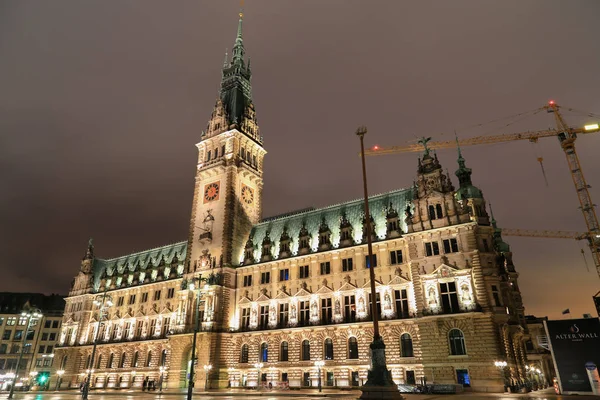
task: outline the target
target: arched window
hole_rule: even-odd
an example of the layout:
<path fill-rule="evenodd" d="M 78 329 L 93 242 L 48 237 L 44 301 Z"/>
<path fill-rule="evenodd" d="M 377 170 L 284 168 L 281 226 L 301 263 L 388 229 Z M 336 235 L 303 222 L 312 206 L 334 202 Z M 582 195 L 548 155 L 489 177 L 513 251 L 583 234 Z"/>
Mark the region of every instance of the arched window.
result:
<path fill-rule="evenodd" d="M 410 334 L 406 333 L 405 333 L 400 336 L 401 351 L 401 357 L 414 357 L 412 338 L 411 338 Z"/>
<path fill-rule="evenodd" d="M 301 360 L 306 361 L 310 360 L 310 345 L 309 340 L 304 340 L 302 343 Z"/>
<path fill-rule="evenodd" d="M 126 358 L 126 354 L 127 353 L 123 352 L 120 360 L 119 367 L 120 368 L 124 368 L 125 366 Z"/>
<path fill-rule="evenodd" d="M 333 347 L 333 342 L 331 338 L 327 338 L 324 342 L 324 350 L 323 359 L 326 360 L 333 360 L 334 356 Z"/>
<path fill-rule="evenodd" d="M 358 349 L 358 345 L 356 337 L 350 337 L 348 340 L 348 358 L 351 359 L 358 359 L 359 357 Z"/>
<path fill-rule="evenodd" d="M 167 365 L 166 364 L 167 356 L 167 350 L 165 349 L 163 349 L 161 355 L 160 365 L 163 366 Z"/>
<path fill-rule="evenodd" d="M 443 213 L 441 204 L 436 204 L 436 210 L 437 218 L 440 219 L 443 217 Z"/>
<path fill-rule="evenodd" d="M 85 369 L 90 369 L 91 355 L 88 355 L 86 359 L 85 366 L 84 370 Z"/>
<path fill-rule="evenodd" d="M 247 344 L 244 344 L 241 349 L 240 359 L 240 363 L 248 363 L 248 359 L 249 347 Z"/>
<path fill-rule="evenodd" d="M 139 357 L 139 351 L 135 351 L 132 362 L 132 367 L 134 367 L 134 368 L 138 367 Z"/>
<path fill-rule="evenodd" d="M 280 352 L 279 357 L 280 361 L 288 361 L 288 342 L 284 341 L 285 342 L 281 342 L 280 347 Z"/>
<path fill-rule="evenodd" d="M 97 360 L 96 369 L 100 369 L 101 368 L 102 356 L 103 355 L 99 354 Z"/>
<path fill-rule="evenodd" d="M 214 150 L 214 157 L 215 159 L 219 157 L 218 156 L 219 152 L 218 147 Z"/>
<path fill-rule="evenodd" d="M 64 356 L 63 357 L 61 363 L 60 369 L 63 370 L 66 368 L 66 364 L 67 364 L 68 357 L 66 355 Z"/>
<path fill-rule="evenodd" d="M 463 332 L 460 330 L 455 328 L 450 330 L 448 336 L 449 340 L 450 352 L 451 355 L 467 355 L 466 350 L 464 336 Z"/>
<path fill-rule="evenodd" d="M 211 152 L 210 149 L 207 153 L 206 162 L 207 160 L 207 162 L 211 160 Z"/>
<path fill-rule="evenodd" d="M 107 368 L 111 368 L 113 367 L 114 353 L 110 353 L 109 358 L 107 364 Z"/>
<path fill-rule="evenodd" d="M 259 360 L 261 362 L 268 362 L 268 344 L 265 342 L 264 341 L 261 345 L 260 349 Z"/>
<path fill-rule="evenodd" d="M 145 366 L 148 367 L 150 367 L 152 359 L 152 351 L 148 351 L 147 355 L 146 364 Z"/>

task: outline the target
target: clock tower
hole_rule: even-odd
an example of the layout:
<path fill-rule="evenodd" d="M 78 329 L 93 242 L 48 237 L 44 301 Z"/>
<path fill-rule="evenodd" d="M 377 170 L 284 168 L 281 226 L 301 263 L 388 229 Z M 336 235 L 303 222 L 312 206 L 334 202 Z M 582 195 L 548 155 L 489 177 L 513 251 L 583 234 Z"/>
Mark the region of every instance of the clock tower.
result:
<path fill-rule="evenodd" d="M 188 244 L 188 274 L 226 268 L 233 274 L 232 268 L 239 264 L 243 256 L 243 246 L 252 226 L 260 220 L 262 207 L 263 161 L 266 152 L 263 147 L 263 140 L 258 127 L 252 95 L 250 61 L 244 59 L 245 51 L 242 36 L 242 26 L 243 16 L 240 12 L 237 34 L 231 57 L 226 55 L 222 70 L 222 78 L 220 92 L 206 129 L 202 132 L 200 142 L 196 145 L 198 150 L 198 159 Z"/>

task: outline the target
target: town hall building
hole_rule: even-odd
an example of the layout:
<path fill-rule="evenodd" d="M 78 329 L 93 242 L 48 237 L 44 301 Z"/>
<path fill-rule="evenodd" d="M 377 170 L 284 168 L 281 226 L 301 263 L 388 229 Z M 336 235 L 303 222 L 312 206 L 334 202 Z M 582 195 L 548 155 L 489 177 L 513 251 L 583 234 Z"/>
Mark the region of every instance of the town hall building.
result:
<path fill-rule="evenodd" d="M 198 323 L 194 388 L 255 387 L 259 384 L 295 388 L 316 386 L 320 375 L 324 387 L 356 388 L 365 383 L 370 362 L 369 347 L 373 336 L 371 305 L 374 300 L 386 349 L 387 363 L 396 384 L 413 384 L 422 381 L 463 385 L 475 391 L 503 391 L 504 385 L 521 383 L 525 378 L 527 327 L 512 254 L 488 210 L 482 192 L 472 183 L 471 172 L 458 148 L 457 187 L 425 144 L 414 175 L 405 177 L 408 187 L 370 196 L 371 220 L 364 219 L 363 200 L 353 200 L 323 208 L 311 208 L 263 219 L 263 162 L 268 153 L 257 120 L 252 94 L 250 63 L 245 59 L 241 13 L 233 52 L 223 65 L 220 95 L 197 145 L 198 155 L 188 237 L 184 241 L 112 259 L 101 259 L 90 242 L 68 297 L 53 369 L 63 371 L 60 388 L 77 387 L 90 375 L 92 388 L 139 388 L 150 380 L 166 389 L 186 388 L 190 371 L 193 335 Z M 372 266 L 367 260 L 366 225 L 371 223 L 374 257 Z M 374 267 L 376 292 L 370 292 L 369 269 Z M 494 361 L 506 361 L 507 367 L 497 368 Z M 322 368 L 315 367 L 315 361 L 325 361 Z"/>

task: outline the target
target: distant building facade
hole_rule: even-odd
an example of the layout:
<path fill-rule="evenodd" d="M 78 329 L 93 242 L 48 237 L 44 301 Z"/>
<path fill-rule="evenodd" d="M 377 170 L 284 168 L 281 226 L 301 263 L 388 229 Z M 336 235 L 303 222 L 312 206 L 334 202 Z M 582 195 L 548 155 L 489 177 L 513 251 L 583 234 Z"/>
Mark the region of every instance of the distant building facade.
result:
<path fill-rule="evenodd" d="M 548 321 L 548 317 L 538 317 L 527 315 L 526 320 L 528 331 L 528 337 L 525 342 L 525 349 L 527 354 L 528 364 L 526 370 L 529 376 L 530 381 L 541 386 L 551 386 L 556 375 L 555 369 L 551 353 L 549 349 L 548 337 L 544 325 L 544 321 Z M 537 373 L 538 369 L 541 373 Z"/>
<path fill-rule="evenodd" d="M 527 336 L 523 305 L 510 249 L 488 212 L 483 194 L 471 181 L 471 172 L 459 151 L 457 175 L 459 184 L 456 189 L 435 156 L 426 146 L 418 164 L 415 183 L 410 187 L 370 197 L 372 221 L 365 220 L 360 199 L 320 209 L 310 209 L 262 220 L 263 162 L 266 153 L 257 122 L 250 83 L 251 65 L 245 60 L 241 17 L 232 56 L 223 65 L 221 90 L 207 127 L 200 137 L 189 236 L 186 241 L 108 260 L 97 258 L 91 242 L 67 300 L 55 367 L 66 370 L 63 388 L 80 386 L 86 370 L 93 369 L 92 384 L 95 388 L 140 387 L 145 380 L 161 381 L 170 388 L 185 388 L 190 366 L 192 335 L 196 315 L 200 322 L 195 387 L 255 386 L 260 383 L 296 387 L 316 386 L 318 378 L 314 360 L 325 360 L 321 378 L 324 386 L 357 387 L 366 380 L 372 331 L 370 302 L 375 300 L 390 369 L 396 383 L 415 383 L 426 377 L 428 382 L 462 384 L 478 391 L 502 391 L 506 380 L 516 384 L 527 380 L 525 342 Z M 366 223 L 372 224 L 376 262 L 370 267 L 366 259 Z M 93 302 L 106 294 L 113 302 L 103 315 Z M 376 268 L 376 294 L 370 293 L 368 267 Z M 189 290 L 199 277 L 207 280 L 200 290 Z M 493 366 L 499 359 L 509 363 L 505 372 Z M 90 360 L 94 341 L 98 343 L 95 360 Z M 203 365 L 213 366 L 207 378 Z"/>
<path fill-rule="evenodd" d="M 59 338 L 65 302 L 63 296 L 34 293 L 22 293 L 0 292 L 0 390 L 9 388 L 15 373 L 20 354 L 23 347 L 23 356 L 19 370 L 17 383 L 21 385 L 45 387 L 49 382 L 54 360 L 54 350 Z M 43 316 L 38 319 L 33 319 L 27 332 L 27 318 L 22 316 L 21 312 L 38 308 Z"/>

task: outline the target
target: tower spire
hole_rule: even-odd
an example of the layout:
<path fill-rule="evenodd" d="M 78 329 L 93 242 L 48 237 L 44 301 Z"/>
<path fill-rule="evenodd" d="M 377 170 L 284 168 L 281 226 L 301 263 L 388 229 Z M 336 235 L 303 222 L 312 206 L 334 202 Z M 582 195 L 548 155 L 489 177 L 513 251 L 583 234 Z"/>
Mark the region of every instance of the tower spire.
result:
<path fill-rule="evenodd" d="M 233 56 L 232 60 L 232 64 L 239 64 L 243 66 L 243 59 L 245 51 L 243 43 L 242 29 L 243 17 L 243 11 L 240 9 L 237 33 L 234 45 L 232 51 Z"/>

